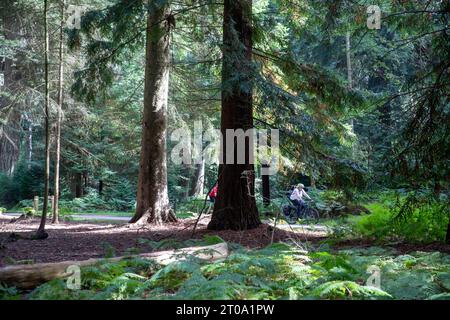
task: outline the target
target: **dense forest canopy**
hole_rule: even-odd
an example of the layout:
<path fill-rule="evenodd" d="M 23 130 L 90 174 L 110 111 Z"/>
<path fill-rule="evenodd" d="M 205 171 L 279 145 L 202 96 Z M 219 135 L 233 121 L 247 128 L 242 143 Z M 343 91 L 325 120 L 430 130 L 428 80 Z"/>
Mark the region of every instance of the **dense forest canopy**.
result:
<path fill-rule="evenodd" d="M 261 228 L 270 218 L 276 223 L 286 208 L 286 192 L 301 183 L 315 201 L 309 205 L 319 219 L 336 219 L 344 214 L 366 214 L 357 223 L 367 238 L 402 236 L 402 240 L 448 243 L 450 239 L 449 193 L 450 57 L 449 20 L 450 2 L 437 0 L 336 0 L 225 0 L 221 2 L 209 0 L 12 0 L 0 0 L 0 208 L 0 212 L 32 211 L 42 219 L 34 238 L 45 239 L 52 234 L 46 230 L 47 217 L 56 225 L 62 217 L 85 213 L 124 213 L 131 225 L 142 227 L 180 223 L 188 212 L 196 211 L 194 233 L 202 214 L 211 213 L 207 229 L 241 231 Z M 207 209 L 209 196 L 217 184 L 215 200 Z M 266 146 L 260 146 L 262 132 L 267 132 Z M 228 140 L 229 130 L 240 133 Z M 247 130 L 257 130 L 256 141 Z M 265 158 L 257 156 L 265 151 L 270 150 Z"/>

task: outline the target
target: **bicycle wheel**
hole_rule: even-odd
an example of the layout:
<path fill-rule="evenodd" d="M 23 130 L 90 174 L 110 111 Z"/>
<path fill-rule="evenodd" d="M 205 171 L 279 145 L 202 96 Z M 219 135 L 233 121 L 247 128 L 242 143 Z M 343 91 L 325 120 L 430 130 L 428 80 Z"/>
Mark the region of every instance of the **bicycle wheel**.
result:
<path fill-rule="evenodd" d="M 285 216 L 285 219 L 288 224 L 296 224 L 297 220 L 297 218 L 292 216 Z"/>
<path fill-rule="evenodd" d="M 297 217 L 292 216 L 291 212 L 296 209 L 291 206 L 287 205 L 285 205 L 282 207 L 282 211 L 284 219 L 288 224 L 295 224 L 297 220 Z"/>
<path fill-rule="evenodd" d="M 319 214 L 317 210 L 313 208 L 306 208 L 303 213 L 303 216 L 305 220 L 315 220 L 313 221 L 319 220 Z"/>

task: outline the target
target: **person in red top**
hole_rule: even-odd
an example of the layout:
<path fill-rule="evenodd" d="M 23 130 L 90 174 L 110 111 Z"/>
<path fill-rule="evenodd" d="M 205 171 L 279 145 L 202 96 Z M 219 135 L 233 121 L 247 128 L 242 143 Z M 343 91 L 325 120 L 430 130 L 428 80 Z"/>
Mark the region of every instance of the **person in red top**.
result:
<path fill-rule="evenodd" d="M 216 183 L 210 192 L 208 196 L 209 196 L 209 200 L 213 203 L 215 202 L 217 196 L 218 188 L 218 184 Z"/>

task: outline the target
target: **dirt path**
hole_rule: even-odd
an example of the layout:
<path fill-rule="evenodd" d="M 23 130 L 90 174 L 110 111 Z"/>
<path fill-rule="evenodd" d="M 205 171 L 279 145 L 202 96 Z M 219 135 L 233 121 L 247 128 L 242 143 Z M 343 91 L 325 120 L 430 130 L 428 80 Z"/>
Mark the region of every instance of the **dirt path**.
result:
<path fill-rule="evenodd" d="M 70 217 L 73 218 L 83 220 L 98 220 L 115 221 L 119 221 L 128 222 L 131 218 L 131 216 L 129 217 L 114 216 L 106 215 L 86 214 L 71 214 Z M 3 215 L 14 217 L 18 217 L 22 215 L 21 213 L 7 213 Z"/>
<path fill-rule="evenodd" d="M 39 219 L 10 223 L 12 217 L 4 217 L 0 222 L 0 242 L 5 246 L 0 249 L 0 266 L 14 263 L 18 261 L 29 260 L 28 262 L 54 262 L 68 260 L 84 260 L 89 258 L 102 257 L 112 248 L 117 255 L 126 254 L 129 249 L 141 252 L 150 252 L 154 249 L 149 245 L 148 241 L 160 241 L 166 239 L 175 239 L 183 241 L 191 238 L 194 219 L 181 219 L 176 223 L 137 230 L 130 228 L 128 224 L 118 223 L 79 221 L 65 222 L 55 226 L 49 223 L 46 229 L 49 234 L 48 240 L 34 241 L 21 239 L 11 242 L 6 242 L 9 235 L 13 232 L 21 236 L 28 236 L 33 234 L 38 226 Z M 267 246 L 271 241 L 273 227 L 263 223 L 259 228 L 247 231 L 210 231 L 205 228 L 210 218 L 206 217 L 199 222 L 194 238 L 200 239 L 207 235 L 217 235 L 227 241 L 237 243 L 249 248 L 258 248 Z M 325 233 L 321 231 L 307 230 L 302 229 L 299 233 L 287 230 L 277 229 L 274 235 L 274 242 L 292 239 L 299 242 L 310 241 L 317 241 L 326 237 Z M 149 240 L 144 242 L 139 239 Z"/>
<path fill-rule="evenodd" d="M 181 219 L 176 223 L 142 229 L 133 229 L 127 224 L 120 220 L 99 222 L 85 221 L 76 221 L 64 222 L 58 225 L 53 225 L 49 222 L 47 226 L 48 239 L 39 241 L 20 239 L 9 242 L 11 233 L 15 233 L 21 237 L 32 235 L 38 229 L 39 218 L 11 223 L 11 216 L 0 215 L 0 266 L 17 263 L 57 262 L 67 260 L 82 260 L 103 257 L 109 252 L 113 251 L 118 255 L 126 254 L 130 250 L 141 253 L 155 251 L 148 242 L 169 239 L 184 241 L 191 238 L 194 219 Z M 206 229 L 210 217 L 204 217 L 199 222 L 196 233 L 193 238 L 200 239 L 207 235 L 217 235 L 226 241 L 240 244 L 248 248 L 259 248 L 269 245 L 272 239 L 273 226 L 264 223 L 256 229 L 245 231 L 211 231 Z M 290 241 L 303 246 L 307 243 L 314 245 L 327 238 L 328 233 L 325 227 L 316 225 L 291 225 L 279 224 L 275 230 L 273 242 Z M 437 243 L 425 245 L 404 244 L 382 245 L 394 248 L 400 253 L 415 251 L 438 251 L 450 253 L 450 245 Z M 331 247 L 338 249 L 353 247 L 366 247 L 380 244 L 358 240 L 335 242 Z"/>

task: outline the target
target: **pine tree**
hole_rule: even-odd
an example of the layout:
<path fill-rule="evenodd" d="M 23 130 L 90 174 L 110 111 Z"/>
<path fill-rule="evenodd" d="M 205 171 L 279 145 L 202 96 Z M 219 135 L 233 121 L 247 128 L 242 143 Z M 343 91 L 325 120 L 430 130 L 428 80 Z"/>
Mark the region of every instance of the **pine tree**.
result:
<path fill-rule="evenodd" d="M 45 231 L 47 217 L 49 193 L 50 173 L 50 112 L 49 77 L 49 48 L 48 15 L 48 1 L 44 0 L 44 39 L 45 43 L 44 50 L 44 59 L 45 79 L 44 77 L 45 84 L 44 88 L 45 92 L 44 113 L 45 113 L 45 161 L 44 182 L 44 186 L 43 209 L 40 224 L 35 236 L 38 239 L 44 239 L 48 237 L 48 235 Z"/>
<path fill-rule="evenodd" d="M 224 5 L 223 38 L 222 95 L 221 130 L 223 136 L 222 153 L 226 155 L 230 148 L 234 148 L 234 164 L 226 163 L 226 158 L 219 167 L 218 178 L 218 193 L 211 221 L 208 226 L 209 229 L 218 230 L 230 229 L 235 230 L 245 230 L 255 228 L 261 224 L 255 198 L 255 175 L 254 166 L 250 160 L 253 156 L 248 153 L 253 150 L 249 136 L 245 138 L 245 161 L 242 165 L 237 163 L 237 153 L 244 150 L 238 150 L 237 138 L 233 139 L 233 145 L 226 145 L 226 129 L 241 129 L 245 131 L 253 128 L 253 109 L 252 60 L 252 0 L 225 0 Z"/>
<path fill-rule="evenodd" d="M 57 100 L 56 131 L 55 161 L 54 174 L 54 195 L 52 223 L 59 224 L 59 212 L 60 168 L 61 144 L 61 124 L 63 97 L 64 69 L 64 20 L 65 0 L 60 1 L 61 12 L 59 48 L 59 65 L 58 96 Z"/>
<path fill-rule="evenodd" d="M 136 212 L 130 223 L 158 223 L 174 221 L 176 220 L 169 204 L 167 181 L 167 145 L 166 141 L 167 129 L 167 109 L 169 85 L 170 55 L 170 30 L 174 26 L 168 2 L 157 3 L 149 1 L 149 12 L 147 20 L 146 66 L 145 77 L 144 102 L 144 111 L 142 129 L 141 154 L 138 184 Z"/>

